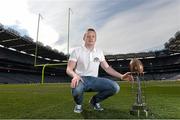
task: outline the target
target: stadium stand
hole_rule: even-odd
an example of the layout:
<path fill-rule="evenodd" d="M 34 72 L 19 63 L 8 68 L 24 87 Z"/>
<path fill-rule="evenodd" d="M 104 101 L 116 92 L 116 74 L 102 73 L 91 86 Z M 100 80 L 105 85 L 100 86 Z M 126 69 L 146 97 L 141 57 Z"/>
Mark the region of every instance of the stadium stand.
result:
<path fill-rule="evenodd" d="M 145 72 L 145 76 L 143 77 L 147 80 L 155 80 L 172 79 L 180 79 L 179 74 L 180 76 L 180 55 L 179 53 L 173 54 L 174 53 L 168 54 L 163 53 L 163 51 L 159 51 L 158 53 L 154 53 L 154 56 L 147 56 L 146 54 L 146 57 L 139 57 L 142 55 L 137 55 L 142 53 L 140 53 L 134 54 L 134 57 L 131 53 L 131 56 L 128 56 L 128 53 L 126 57 L 123 57 L 126 59 L 117 59 L 119 58 L 123 58 L 118 55 L 117 57 L 116 55 L 114 60 L 113 60 L 111 55 L 111 59 L 108 60 L 107 56 L 106 58 L 107 60 L 110 65 L 118 71 L 125 73 L 125 72 L 130 70 L 129 69 L 127 66 L 129 66 L 129 63 L 131 59 L 136 57 L 139 56 L 138 58 L 141 60 L 144 66 Z M 101 70 L 100 74 L 103 76 L 107 74 Z M 124 55 L 122 55 L 122 56 L 126 56 Z"/>
<path fill-rule="evenodd" d="M 164 44 L 165 48 L 166 49 L 170 51 L 176 52 L 180 53 L 180 31 L 179 31 L 175 33 L 175 37 L 170 38 L 169 41 Z"/>
<path fill-rule="evenodd" d="M 109 64 L 118 71 L 123 72 L 129 71 L 129 68 L 126 66 L 128 66 L 131 59 L 134 58 L 139 58 L 142 62 L 144 64 L 145 72 L 144 79 L 149 80 L 172 80 L 170 79 L 175 80 L 180 79 L 180 31 L 179 31 L 175 33 L 175 37 L 170 38 L 169 41 L 164 44 L 164 49 L 159 51 L 150 52 L 134 53 L 125 54 L 111 55 L 106 55 L 106 58 Z M 110 77 L 101 69 L 100 75 Z"/>
<path fill-rule="evenodd" d="M 5 27 L 0 23 L 0 83 L 4 84 L 15 83 L 41 83 L 41 77 L 42 67 L 34 67 L 34 63 L 35 53 L 36 44 L 31 37 L 27 36 L 21 36 L 16 30 L 9 28 Z M 144 80 L 161 80 L 180 79 L 180 33 L 179 31 L 175 33 L 175 37 L 170 38 L 169 41 L 164 44 L 164 49 L 159 51 L 155 51 L 136 53 L 123 54 L 111 55 L 105 55 L 106 59 L 109 64 L 118 71 L 124 73 L 129 71 L 129 63 L 132 58 L 139 58 L 144 65 L 145 71 Z M 37 59 L 37 64 L 45 64 L 49 63 L 53 64 L 59 63 L 63 63 L 67 62 L 68 56 L 61 52 L 48 46 L 44 46 L 40 41 L 37 45 L 38 50 Z M 57 66 L 49 67 L 45 72 L 45 82 L 69 82 L 70 78 L 65 74 L 66 64 L 61 66 Z M 101 68 L 99 73 L 101 77 L 102 76 L 109 77 Z"/>
<path fill-rule="evenodd" d="M 33 39 L 27 36 L 22 36 L 16 31 L 10 28 L 5 28 L 1 23 L 0 25 L 0 83 L 37 83 L 41 81 L 41 67 L 34 67 L 34 60 L 36 44 L 33 40 Z M 57 50 L 53 50 L 50 46 L 44 46 L 42 43 L 38 42 L 38 47 L 37 45 L 38 51 L 37 60 L 37 64 L 41 64 L 52 63 L 50 64 L 58 63 L 62 63 L 63 61 L 67 61 L 67 56 Z M 60 67 L 52 67 L 48 68 L 45 72 L 45 81 L 48 82 L 60 82 L 69 81 L 66 79 L 68 79 L 65 73 L 65 70 L 66 66 L 62 66 Z"/>

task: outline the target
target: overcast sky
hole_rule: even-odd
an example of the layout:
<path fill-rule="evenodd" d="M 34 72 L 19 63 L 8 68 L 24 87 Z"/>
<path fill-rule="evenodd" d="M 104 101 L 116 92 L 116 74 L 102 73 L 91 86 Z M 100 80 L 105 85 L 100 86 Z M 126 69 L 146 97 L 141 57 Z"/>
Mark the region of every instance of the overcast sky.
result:
<path fill-rule="evenodd" d="M 163 49 L 164 43 L 168 41 L 178 31 L 180 31 L 180 0 L 0 0 L 0 23 L 8 27 L 11 27 L 17 30 L 23 35 L 28 35 L 35 40 L 36 38 L 37 22 L 39 13 L 44 17 L 41 19 L 40 26 L 39 41 L 45 44 L 57 49 L 62 52 L 67 53 L 68 17 L 68 8 L 72 9 L 71 15 L 70 28 L 70 51 L 74 48 L 83 44 L 82 38 L 85 30 L 89 27 L 94 27 L 97 31 L 97 42 L 96 46 L 102 49 L 105 54 L 114 54 L 138 52 L 154 50 Z"/>

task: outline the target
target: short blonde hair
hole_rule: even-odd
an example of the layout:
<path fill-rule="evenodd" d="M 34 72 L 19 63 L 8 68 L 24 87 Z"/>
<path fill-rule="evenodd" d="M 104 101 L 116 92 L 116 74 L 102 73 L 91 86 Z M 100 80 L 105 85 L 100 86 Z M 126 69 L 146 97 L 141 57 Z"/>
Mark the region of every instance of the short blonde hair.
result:
<path fill-rule="evenodd" d="M 85 33 L 83 37 L 83 40 L 85 40 L 86 33 L 90 31 L 91 31 L 95 32 L 96 35 L 96 32 L 95 29 L 91 28 L 88 28 Z"/>

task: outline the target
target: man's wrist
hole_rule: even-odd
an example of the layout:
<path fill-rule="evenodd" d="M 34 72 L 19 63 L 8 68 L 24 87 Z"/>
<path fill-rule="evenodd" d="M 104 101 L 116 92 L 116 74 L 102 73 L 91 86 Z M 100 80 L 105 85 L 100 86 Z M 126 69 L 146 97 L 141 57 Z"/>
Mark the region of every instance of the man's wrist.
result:
<path fill-rule="evenodd" d="M 123 76 L 124 75 L 120 74 L 120 79 L 123 80 Z"/>
<path fill-rule="evenodd" d="M 76 77 L 77 75 L 74 71 L 70 71 L 69 74 L 72 78 Z"/>
<path fill-rule="evenodd" d="M 74 73 L 73 76 L 73 78 L 77 77 L 76 78 L 80 77 L 78 74 Z"/>

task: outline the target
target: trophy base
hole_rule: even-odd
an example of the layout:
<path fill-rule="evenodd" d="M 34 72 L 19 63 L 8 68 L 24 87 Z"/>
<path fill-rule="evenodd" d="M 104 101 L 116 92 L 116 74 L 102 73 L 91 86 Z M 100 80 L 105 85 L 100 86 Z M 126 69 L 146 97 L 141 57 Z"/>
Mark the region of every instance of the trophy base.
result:
<path fill-rule="evenodd" d="M 130 109 L 130 114 L 133 115 L 135 115 L 139 117 L 142 116 L 148 117 L 148 110 L 146 105 L 144 104 L 146 103 L 139 104 L 135 103 L 132 107 L 131 111 Z"/>

